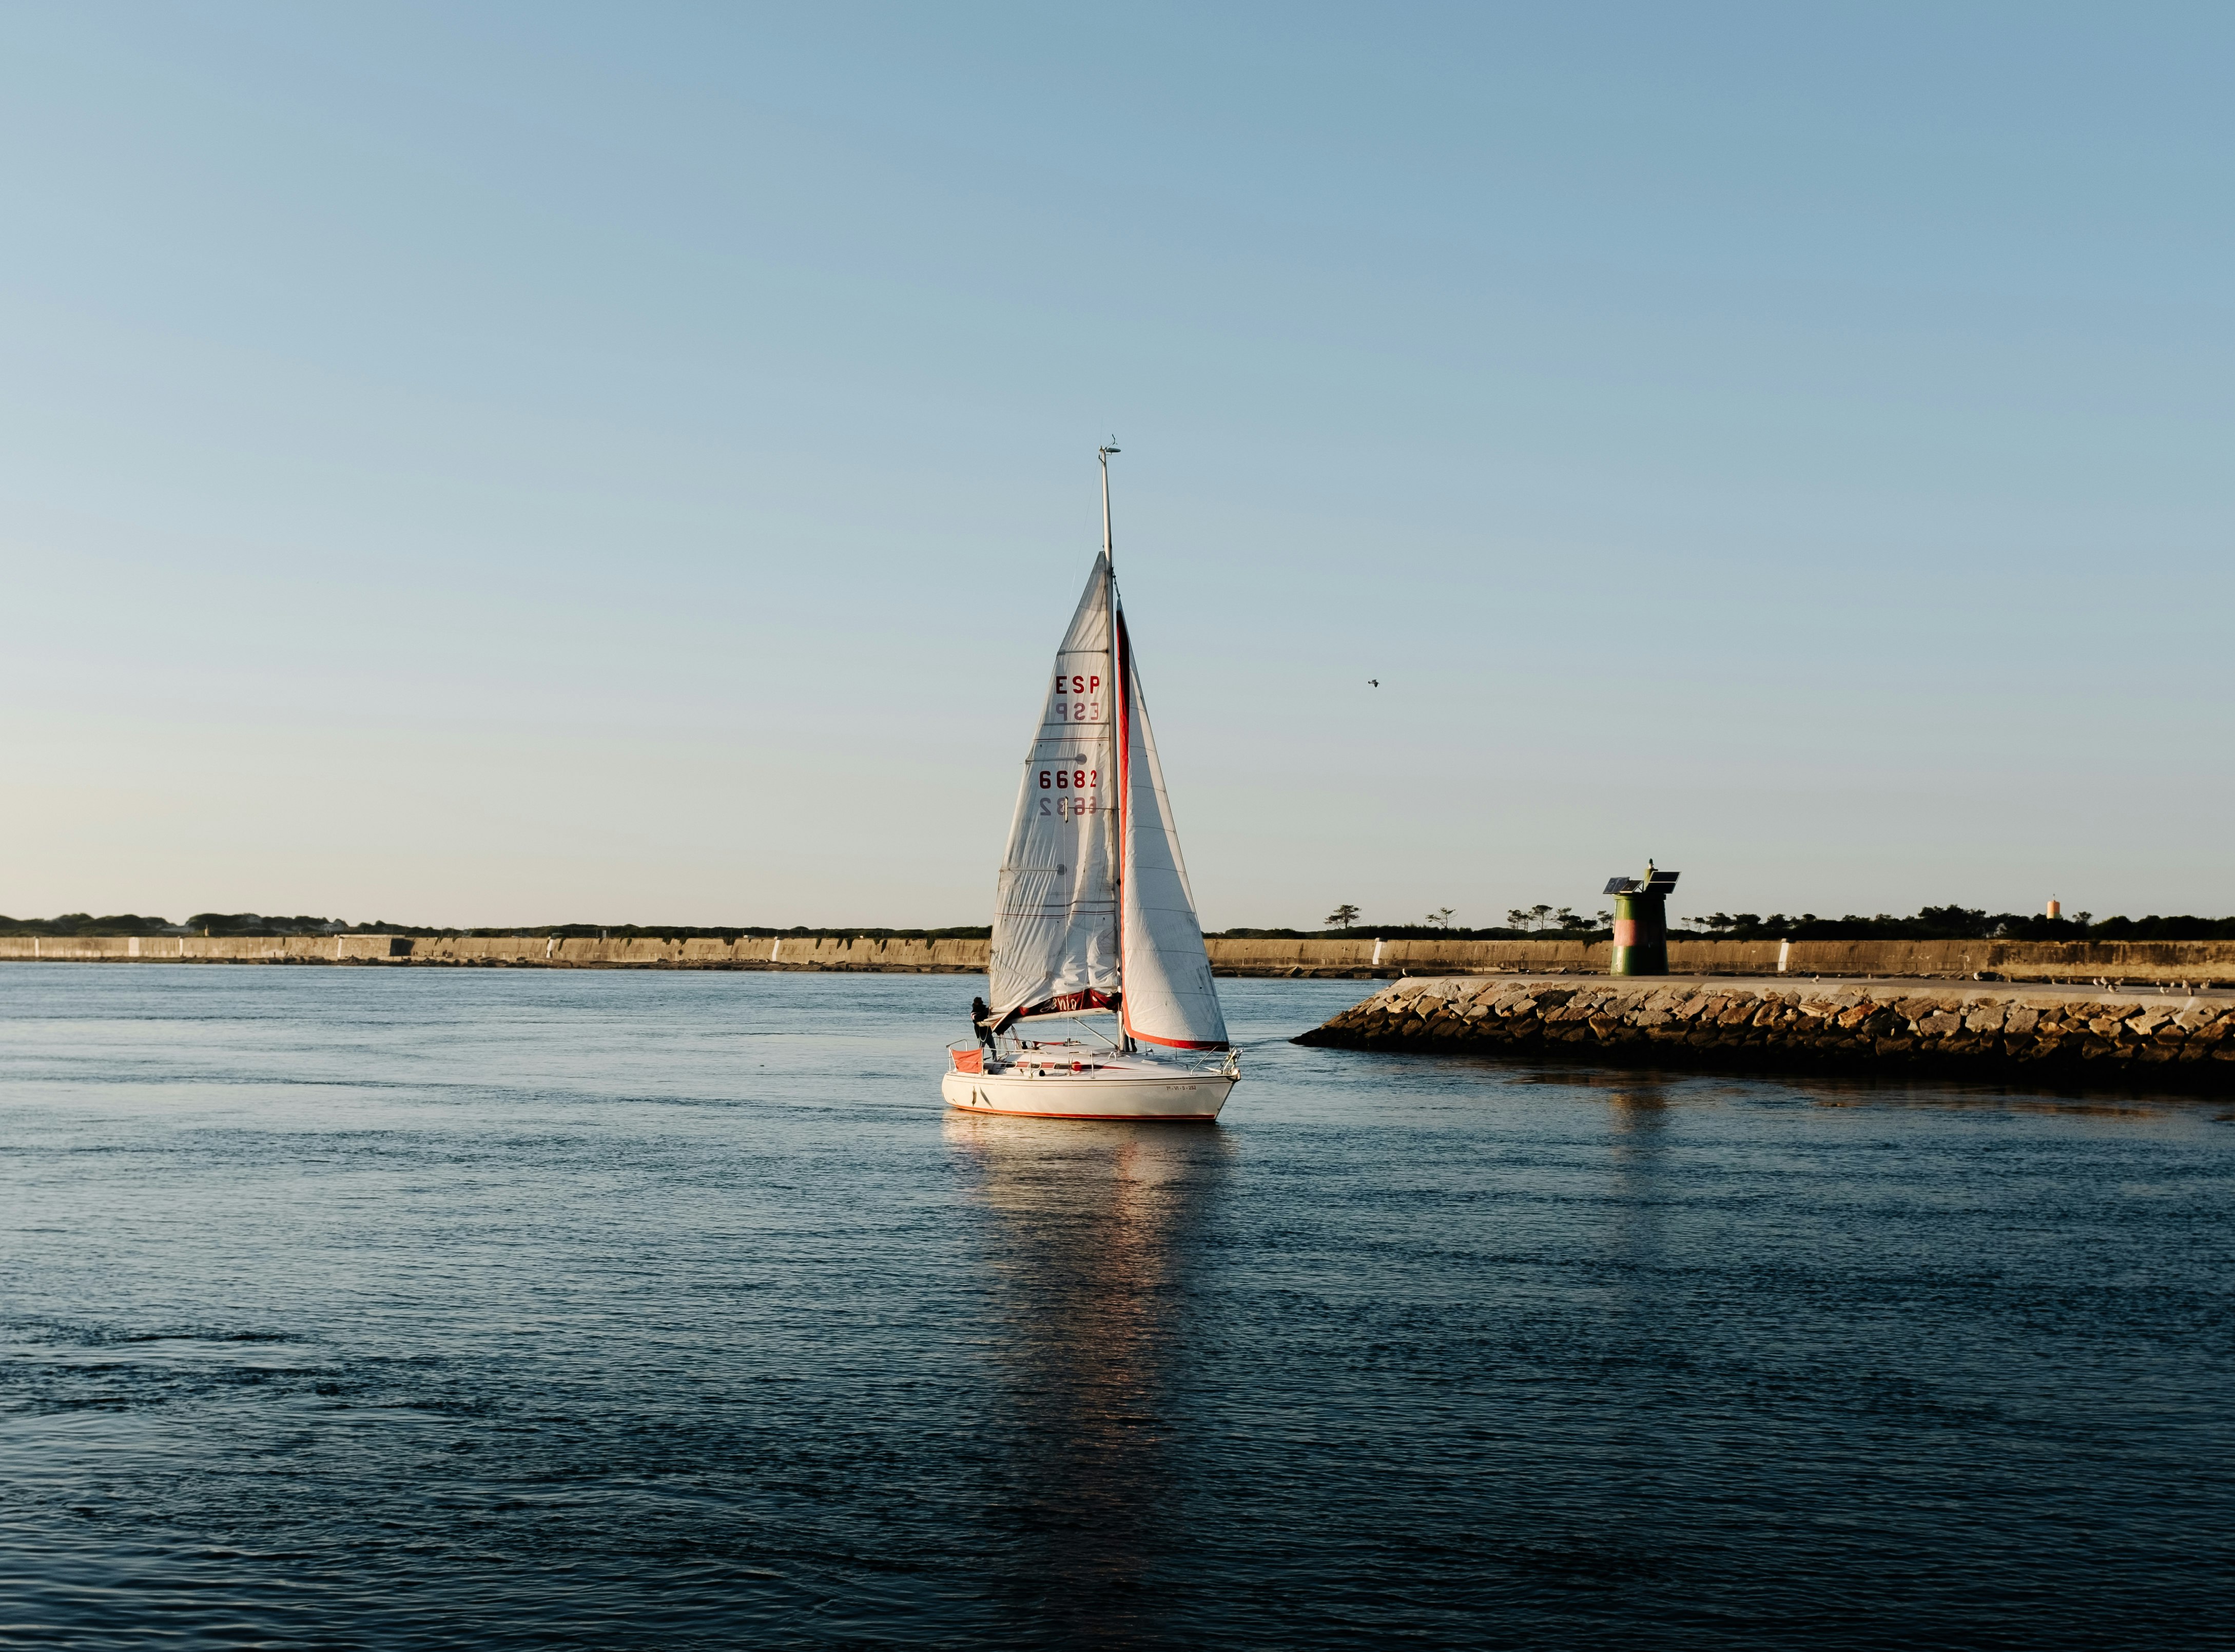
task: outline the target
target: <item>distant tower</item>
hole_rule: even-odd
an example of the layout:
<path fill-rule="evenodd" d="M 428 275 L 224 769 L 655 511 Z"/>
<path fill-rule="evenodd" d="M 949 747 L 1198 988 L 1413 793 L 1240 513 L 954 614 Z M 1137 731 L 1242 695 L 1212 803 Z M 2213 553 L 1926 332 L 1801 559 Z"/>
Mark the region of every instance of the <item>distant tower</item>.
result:
<path fill-rule="evenodd" d="M 2047 901 L 2046 914 L 2049 920 L 2058 920 L 2061 916 L 2061 903 L 2058 899 L 2052 897 Z"/>
<path fill-rule="evenodd" d="M 1680 874 L 1657 869 L 1649 859 L 1643 879 L 1616 876 L 1608 882 L 1603 893 L 1616 897 L 1610 975 L 1666 975 L 1668 971 L 1665 902 Z"/>

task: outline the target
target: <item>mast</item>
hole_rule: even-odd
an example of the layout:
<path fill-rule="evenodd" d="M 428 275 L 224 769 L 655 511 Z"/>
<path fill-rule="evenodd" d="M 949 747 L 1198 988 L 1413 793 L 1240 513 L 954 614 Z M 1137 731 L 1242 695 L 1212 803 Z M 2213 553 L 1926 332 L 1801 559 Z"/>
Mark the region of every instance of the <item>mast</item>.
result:
<path fill-rule="evenodd" d="M 1111 570 L 1111 584 L 1114 591 L 1114 558 L 1111 529 L 1111 520 L 1108 465 L 1108 457 L 1121 451 L 1115 444 L 1116 439 L 1113 435 L 1109 443 L 1102 446 L 1098 449 L 1100 462 L 1104 517 L 1104 547 L 1105 562 Z"/>
<path fill-rule="evenodd" d="M 1119 676 L 1121 646 L 1118 621 L 1118 602 L 1114 574 L 1114 553 L 1108 462 L 1109 457 L 1119 452 L 1114 436 L 1098 449 L 1100 467 L 1104 521 L 1104 554 L 1105 574 L 1105 597 L 1109 619 L 1109 640 L 1111 665 L 1109 680 L 1112 686 L 1111 705 L 1119 724 L 1119 735 L 1122 743 L 1122 685 Z"/>
<path fill-rule="evenodd" d="M 1114 573 L 1114 556 L 1108 459 L 1119 451 L 1114 435 L 1097 450 L 1100 467 L 1104 521 L 1104 555 L 1111 668 L 1107 680 L 1111 685 L 1110 704 L 1114 722 L 1118 783 L 1112 790 L 1118 802 L 1112 821 L 1111 862 L 1116 919 L 1118 987 L 1121 1006 L 1124 988 L 1124 856 L 1126 757 L 1125 688 L 1120 672 L 1124 652 Z M 1135 1046 L 1126 1033 L 1121 1008 L 1119 1022 L 1120 1047 L 1129 1052 Z"/>

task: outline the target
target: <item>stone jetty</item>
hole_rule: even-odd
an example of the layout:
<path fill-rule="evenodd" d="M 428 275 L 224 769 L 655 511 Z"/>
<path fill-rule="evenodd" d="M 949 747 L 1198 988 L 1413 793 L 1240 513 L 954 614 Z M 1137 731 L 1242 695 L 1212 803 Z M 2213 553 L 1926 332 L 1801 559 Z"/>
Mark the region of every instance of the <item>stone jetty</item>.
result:
<path fill-rule="evenodd" d="M 2235 993 L 1939 981 L 1658 977 L 1589 980 L 1542 974 L 1518 978 L 1431 977 L 1401 980 L 1294 1041 L 1345 1048 L 1577 1060 L 1594 1064 L 1749 1070 L 1811 1068 L 1862 1075 L 1963 1077 L 2042 1085 L 2191 1089 L 2235 1094 Z"/>

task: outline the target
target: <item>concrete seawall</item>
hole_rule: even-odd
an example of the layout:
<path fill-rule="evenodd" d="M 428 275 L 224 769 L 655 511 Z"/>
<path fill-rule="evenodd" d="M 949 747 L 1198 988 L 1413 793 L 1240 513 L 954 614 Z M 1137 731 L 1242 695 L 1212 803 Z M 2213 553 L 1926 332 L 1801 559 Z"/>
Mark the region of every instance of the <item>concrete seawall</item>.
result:
<path fill-rule="evenodd" d="M 282 937 L 49 937 L 0 934 L 0 961 L 287 962 L 563 967 L 662 967 L 976 974 L 986 967 L 987 941 L 809 938 L 589 939 L 522 936 L 436 938 L 355 934 Z M 1807 977 L 1944 978 L 2077 982 L 2113 981 L 2235 985 L 2235 941 L 2048 943 L 1975 941 L 1777 942 L 1675 940 L 1670 943 L 1671 969 L 1680 974 Z M 1566 941 L 1211 940 L 1207 944 L 1215 972 L 1227 975 L 1366 979 L 1432 974 L 1603 974 L 1610 949 L 1607 944 Z"/>
<path fill-rule="evenodd" d="M 522 936 L 438 938 L 352 934 L 279 937 L 49 937 L 0 934 L 0 961 L 347 963 L 558 967 L 663 967 L 976 974 L 986 967 L 987 941 L 770 937 L 611 940 Z M 2051 943 L 1972 941 L 1779 942 L 1675 940 L 1670 943 L 1671 969 L 1678 974 L 1973 979 L 2088 982 L 2097 980 L 2235 985 L 2235 941 Z M 1211 940 L 1206 942 L 1215 972 L 1228 975 L 1368 979 L 1431 974 L 1603 974 L 1611 948 L 1605 943 L 1550 941 Z"/>
<path fill-rule="evenodd" d="M 2005 983 L 1931 986 L 1911 981 L 1740 982 L 1706 978 L 1625 978 L 1594 982 L 1540 975 L 1517 979 L 1414 978 L 1391 986 L 1294 1042 L 1343 1048 L 1573 1059 L 1597 1064 L 1751 1071 L 1807 1068 L 1862 1075 L 1956 1077 L 2039 1085 L 2186 1089 L 2235 1095 L 2235 993 L 2115 990 Z"/>
<path fill-rule="evenodd" d="M 321 963 L 568 967 L 687 967 L 739 969 L 845 970 L 889 973 L 983 973 L 988 944 L 981 940 L 924 941 L 769 937 L 610 940 L 533 936 L 410 937 L 375 934 L 274 937 L 0 937 L 0 961 Z"/>

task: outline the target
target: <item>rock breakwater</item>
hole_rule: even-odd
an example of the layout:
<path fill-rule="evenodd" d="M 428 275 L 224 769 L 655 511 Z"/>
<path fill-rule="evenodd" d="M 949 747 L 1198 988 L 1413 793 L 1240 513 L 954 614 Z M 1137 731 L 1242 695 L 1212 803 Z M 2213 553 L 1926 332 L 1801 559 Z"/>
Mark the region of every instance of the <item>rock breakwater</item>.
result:
<path fill-rule="evenodd" d="M 1294 1041 L 1345 1048 L 1570 1059 L 1605 1064 L 1707 1067 L 1738 1071 L 1806 1067 L 1861 1074 L 1959 1076 L 2051 1084 L 2184 1088 L 2235 1094 L 2235 995 L 1985 984 L 1961 987 L 1897 981 L 1744 982 L 1700 978 L 1579 982 L 1571 977 L 1426 978 L 1400 980 Z"/>

